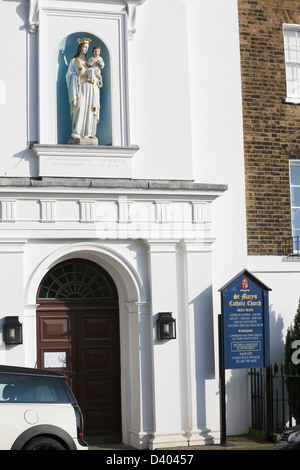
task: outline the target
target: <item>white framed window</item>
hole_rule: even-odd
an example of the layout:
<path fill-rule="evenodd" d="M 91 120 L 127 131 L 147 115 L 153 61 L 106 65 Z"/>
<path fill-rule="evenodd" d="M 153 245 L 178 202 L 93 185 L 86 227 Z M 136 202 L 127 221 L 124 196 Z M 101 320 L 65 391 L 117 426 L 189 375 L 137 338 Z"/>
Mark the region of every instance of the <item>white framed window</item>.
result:
<path fill-rule="evenodd" d="M 290 161 L 290 184 L 291 206 L 292 228 L 292 233 L 293 237 L 300 237 L 300 161 Z"/>
<path fill-rule="evenodd" d="M 285 60 L 286 78 L 286 102 L 300 103 L 300 25 L 283 24 L 284 48 Z"/>

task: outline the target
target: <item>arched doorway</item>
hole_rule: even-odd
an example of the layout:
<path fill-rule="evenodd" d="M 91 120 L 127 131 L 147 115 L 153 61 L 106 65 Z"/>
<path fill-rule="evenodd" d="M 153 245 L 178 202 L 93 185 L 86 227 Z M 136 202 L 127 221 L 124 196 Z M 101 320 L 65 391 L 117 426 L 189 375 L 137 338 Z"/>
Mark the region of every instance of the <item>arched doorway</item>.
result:
<path fill-rule="evenodd" d="M 85 436 L 91 440 L 99 440 L 109 442 L 119 440 L 121 436 L 120 377 L 119 319 L 118 296 L 115 284 L 109 274 L 97 264 L 83 259 L 70 259 L 55 266 L 45 275 L 38 289 L 37 300 L 39 306 L 37 310 L 37 359 L 38 367 L 46 368 L 50 367 L 63 370 L 68 376 L 70 385 L 80 405 L 84 416 L 85 430 Z"/>

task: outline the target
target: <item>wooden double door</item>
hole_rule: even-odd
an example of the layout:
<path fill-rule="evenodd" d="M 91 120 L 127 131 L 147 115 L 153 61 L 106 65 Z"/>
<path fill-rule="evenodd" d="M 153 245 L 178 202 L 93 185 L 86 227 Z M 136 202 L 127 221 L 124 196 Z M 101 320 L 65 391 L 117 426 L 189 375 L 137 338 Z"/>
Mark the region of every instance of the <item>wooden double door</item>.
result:
<path fill-rule="evenodd" d="M 92 266 L 100 275 L 98 282 L 103 287 L 106 281 L 106 290 L 102 288 L 102 298 L 98 292 L 96 299 L 92 288 L 86 291 L 82 287 L 89 288 L 89 283 L 81 282 L 89 280 L 88 276 L 77 275 L 78 265 L 82 272 L 88 265 L 80 260 L 72 262 L 73 272 L 71 276 L 60 276 L 60 284 L 56 276 L 50 273 L 42 283 L 39 291 L 37 317 L 37 333 L 38 367 L 43 368 L 53 368 L 63 370 L 69 378 L 69 383 L 83 412 L 85 436 L 89 441 L 116 442 L 121 438 L 120 376 L 119 325 L 119 314 L 117 298 L 115 288 L 107 274 L 97 266 Z M 50 284 L 54 278 L 56 293 L 55 297 L 50 297 L 42 287 Z M 62 296 L 67 287 L 72 287 L 66 291 L 73 292 L 66 299 Z M 63 281 L 70 278 L 73 285 L 66 286 Z M 86 293 L 84 298 L 78 296 L 79 290 Z M 92 269 L 90 277 L 98 276 Z M 54 274 L 61 273 L 55 268 Z M 97 282 L 92 286 L 97 287 Z"/>

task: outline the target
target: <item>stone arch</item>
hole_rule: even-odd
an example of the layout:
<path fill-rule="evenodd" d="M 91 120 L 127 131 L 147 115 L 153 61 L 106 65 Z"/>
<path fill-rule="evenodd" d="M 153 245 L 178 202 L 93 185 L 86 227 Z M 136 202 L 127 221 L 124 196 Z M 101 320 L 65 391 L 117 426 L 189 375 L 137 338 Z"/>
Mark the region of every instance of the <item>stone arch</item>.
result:
<path fill-rule="evenodd" d="M 76 244 L 68 245 L 53 252 L 41 261 L 32 273 L 25 289 L 25 304 L 35 304 L 36 300 L 36 292 L 41 281 L 47 272 L 58 263 L 67 259 L 79 256 L 88 260 L 93 261 L 101 265 L 112 277 L 117 287 L 119 296 L 121 297 L 123 302 L 129 303 L 140 302 L 147 302 L 144 285 L 140 276 L 126 258 L 121 255 L 116 251 L 110 248 L 94 243 L 78 243 Z"/>
<path fill-rule="evenodd" d="M 25 341 L 25 355 L 29 358 L 31 365 L 36 358 L 36 350 L 33 338 L 35 331 L 37 303 L 36 298 L 38 288 L 42 280 L 49 270 L 61 262 L 74 258 L 80 258 L 92 261 L 98 264 L 109 273 L 115 284 L 118 292 L 119 304 L 120 338 L 121 364 L 121 396 L 122 418 L 122 439 L 124 443 L 139 446 L 141 432 L 142 394 L 142 371 L 141 344 L 147 343 L 147 349 L 150 336 L 149 305 L 144 284 L 137 271 L 125 257 L 113 249 L 95 242 L 80 242 L 61 247 L 42 259 L 32 272 L 25 288 L 25 335 L 27 335 L 27 341 Z"/>

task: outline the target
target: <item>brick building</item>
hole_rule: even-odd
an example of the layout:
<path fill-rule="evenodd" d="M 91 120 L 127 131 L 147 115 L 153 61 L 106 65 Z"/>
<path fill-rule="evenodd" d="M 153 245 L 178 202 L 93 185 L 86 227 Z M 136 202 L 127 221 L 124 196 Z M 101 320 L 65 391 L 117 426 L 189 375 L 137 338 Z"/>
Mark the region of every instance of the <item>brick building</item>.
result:
<path fill-rule="evenodd" d="M 283 360 L 286 329 L 292 322 L 298 305 L 300 294 L 300 260 L 299 256 L 300 202 L 298 196 L 300 185 L 300 129 L 300 4 L 299 0 L 238 0 L 243 114 L 245 177 L 247 244 L 247 265 L 249 270 L 254 273 L 270 287 L 271 357 L 272 362 Z"/>
<path fill-rule="evenodd" d="M 243 104 L 246 193 L 248 255 L 274 255 L 278 253 L 278 246 L 285 239 L 297 234 L 297 216 L 294 212 L 292 228 L 289 175 L 289 162 L 300 158 L 299 139 L 300 135 L 299 92 L 296 88 L 300 79 L 299 65 L 300 55 L 300 17 L 299 0 L 238 0 L 239 16 Z"/>

